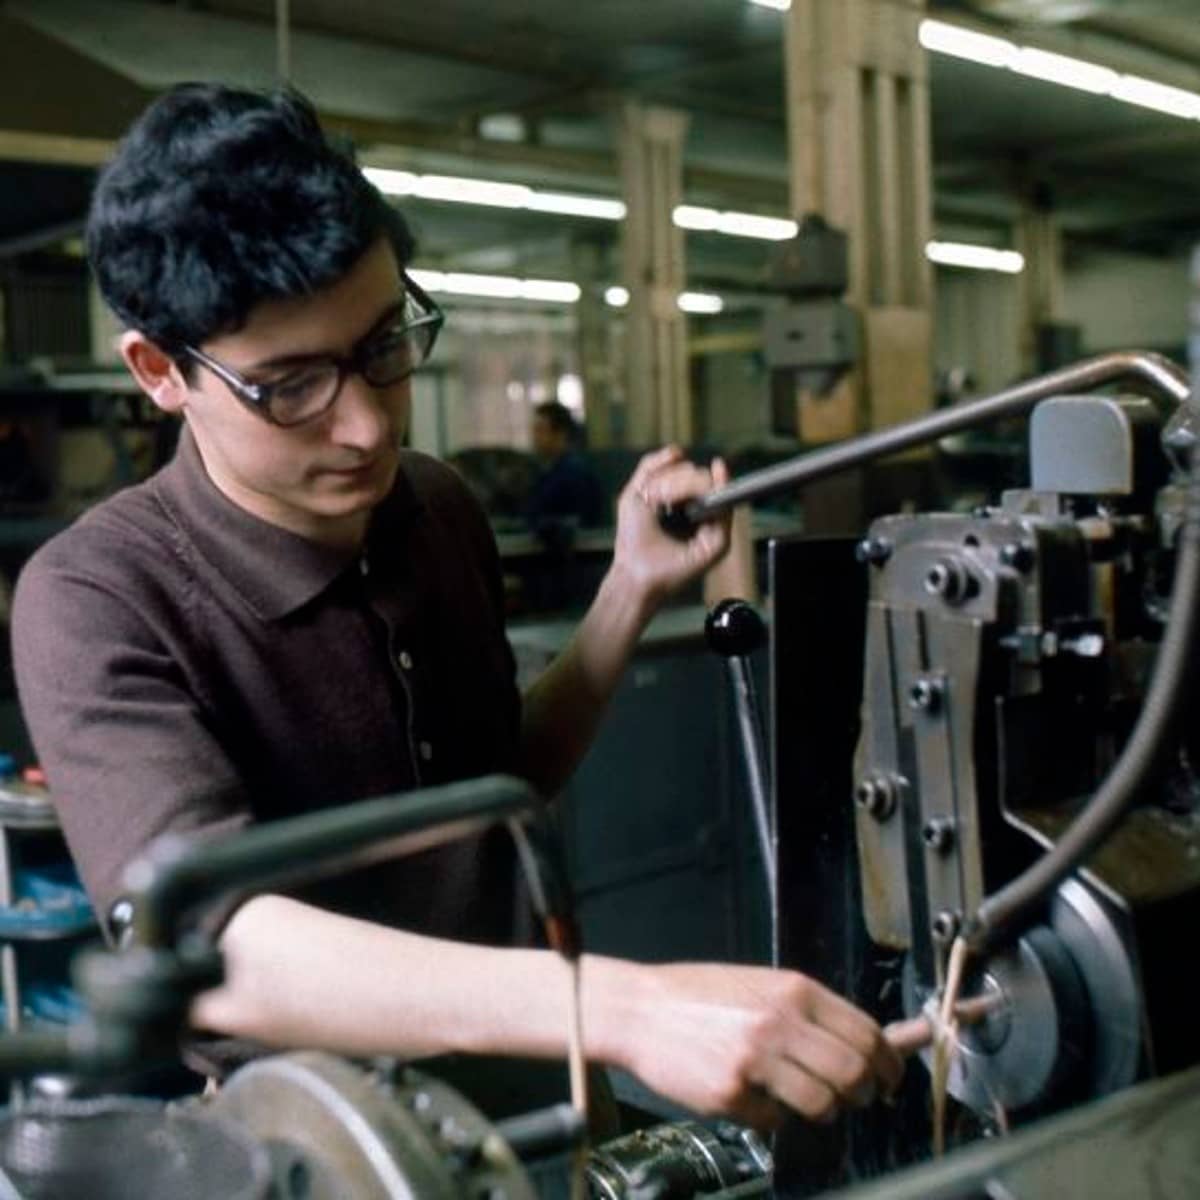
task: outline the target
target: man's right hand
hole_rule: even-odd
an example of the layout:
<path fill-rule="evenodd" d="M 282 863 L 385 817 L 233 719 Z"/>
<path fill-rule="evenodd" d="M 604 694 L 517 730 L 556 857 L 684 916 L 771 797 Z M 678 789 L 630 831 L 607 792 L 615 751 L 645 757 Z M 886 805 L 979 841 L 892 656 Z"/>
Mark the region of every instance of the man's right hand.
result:
<path fill-rule="evenodd" d="M 702 1114 L 723 1114 L 765 1130 L 777 1126 L 789 1110 L 815 1121 L 831 1120 L 842 1107 L 867 1105 L 878 1095 L 891 1095 L 899 1085 L 904 1065 L 870 1017 L 812 979 L 794 972 L 721 964 L 682 964 L 647 967 L 594 959 L 600 976 L 597 999 L 606 1011 L 593 1011 L 602 1040 L 616 1039 L 606 1057 L 634 1073 L 651 1088 Z M 609 986 L 624 976 L 623 998 L 614 998 Z"/>

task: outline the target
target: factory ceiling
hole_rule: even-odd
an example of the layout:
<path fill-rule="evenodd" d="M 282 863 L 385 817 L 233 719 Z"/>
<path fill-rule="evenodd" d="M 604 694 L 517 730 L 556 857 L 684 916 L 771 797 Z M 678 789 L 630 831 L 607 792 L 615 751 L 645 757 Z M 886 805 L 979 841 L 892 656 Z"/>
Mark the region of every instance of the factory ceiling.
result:
<path fill-rule="evenodd" d="M 445 0 L 421 5 L 390 0 L 290 0 L 287 47 L 291 79 L 312 96 L 330 123 L 352 137 L 366 163 L 616 196 L 613 112 L 620 97 L 634 96 L 689 112 L 685 191 L 688 203 L 788 216 L 783 53 L 785 14 L 739 0 L 600 0 L 583 6 L 555 0 Z M 80 198 L 96 162 L 149 95 L 181 79 L 214 78 L 265 87 L 277 78 L 279 0 L 3 0 L 0 17 L 0 255 L 54 238 L 81 215 Z M 1189 120 L 943 55 L 930 54 L 937 225 L 1004 245 L 1022 204 L 1050 205 L 1073 241 L 1174 254 L 1200 232 L 1200 120 Z M 1200 91 L 1200 26 L 1191 0 L 930 0 L 929 15 L 1193 91 Z M 576 218 L 414 201 L 407 203 L 431 263 L 571 278 L 571 247 L 582 238 L 614 243 L 614 226 Z M 764 244 L 697 234 L 689 235 L 689 268 L 699 283 L 752 286 L 763 270 Z"/>

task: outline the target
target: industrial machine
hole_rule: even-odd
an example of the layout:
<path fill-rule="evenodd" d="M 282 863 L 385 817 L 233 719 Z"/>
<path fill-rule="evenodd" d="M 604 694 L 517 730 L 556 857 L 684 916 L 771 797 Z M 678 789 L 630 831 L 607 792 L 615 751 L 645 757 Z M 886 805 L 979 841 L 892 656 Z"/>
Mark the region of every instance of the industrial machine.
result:
<path fill-rule="evenodd" d="M 1149 399 L 1062 395 L 1039 404 L 1031 422 L 1031 489 L 1007 493 L 998 507 L 974 514 L 891 517 L 875 522 L 860 550 L 869 565 L 862 731 L 856 765 L 857 838 L 867 928 L 875 943 L 905 952 L 905 1008 L 918 1011 L 939 989 L 950 944 L 976 913 L 988 918 L 1012 881 L 1059 845 L 1117 762 L 1145 702 L 1154 656 L 1163 639 L 1183 517 L 1185 464 L 1169 477 L 1167 457 L 1191 446 L 1191 422 L 1177 414 L 1167 428 Z M 1145 776 L 1130 784 L 1126 812 L 1104 842 L 1057 885 L 1020 900 L 1026 916 L 989 938 L 981 927 L 969 988 L 995 994 L 997 1006 L 964 1036 L 949 1082 L 952 1093 L 987 1120 L 1001 1109 L 1010 1121 L 1200 1061 L 1200 1033 L 1174 987 L 1178 934 L 1200 917 L 1200 787 L 1194 773 L 1194 731 L 1186 729 Z M 1146 709 L 1146 718 L 1167 722 L 1168 711 Z"/>
<path fill-rule="evenodd" d="M 668 519 L 682 524 L 951 432 L 1030 409 L 1030 485 L 974 512 L 886 516 L 858 540 L 798 539 L 772 548 L 772 704 L 782 960 L 826 980 L 883 1019 L 936 1013 L 956 939 L 966 951 L 962 996 L 984 998 L 982 1021 L 960 1029 L 948 1072 L 950 1143 L 963 1143 L 1200 1063 L 1200 1031 L 1178 979 L 1182 939 L 1200 916 L 1200 786 L 1194 725 L 1184 720 L 1195 674 L 1197 589 L 1196 422 L 1185 374 L 1155 355 L 1105 355 L 1012 389 L 737 480 Z M 778 1146 L 780 1189 L 794 1196 L 890 1171 L 931 1152 L 930 1073 L 912 1071 L 898 1109 L 849 1119 L 831 1137 L 797 1129 Z M 1091 394 L 1098 385 L 1119 382 L 1154 396 Z"/>

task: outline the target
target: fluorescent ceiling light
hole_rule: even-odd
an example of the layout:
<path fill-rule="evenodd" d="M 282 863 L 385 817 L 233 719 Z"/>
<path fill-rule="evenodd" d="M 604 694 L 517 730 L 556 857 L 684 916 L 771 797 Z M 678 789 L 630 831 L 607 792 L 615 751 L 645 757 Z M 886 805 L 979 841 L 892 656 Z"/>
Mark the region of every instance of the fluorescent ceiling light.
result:
<path fill-rule="evenodd" d="M 504 183 L 449 176 L 428 175 L 419 177 L 412 194 L 424 199 L 510 208 L 524 208 L 532 190 L 524 185 Z"/>
<path fill-rule="evenodd" d="M 520 298 L 521 280 L 515 277 L 456 272 L 449 272 L 445 275 L 442 290 L 448 293 L 465 296 L 505 299 L 513 299 Z"/>
<path fill-rule="evenodd" d="M 1015 43 L 954 24 L 927 19 L 919 25 L 919 43 L 928 50 L 1003 69 L 1063 86 L 1071 87 L 1182 118 L 1200 120 L 1200 93 L 1155 82 L 1138 76 L 1123 74 L 1105 66 Z"/>
<path fill-rule="evenodd" d="M 706 231 L 715 231 L 720 215 L 718 210 L 703 207 L 686 205 L 678 205 L 673 211 L 673 223 L 678 227 L 691 230 Z"/>
<path fill-rule="evenodd" d="M 1200 119 L 1200 94 L 1173 87 L 1135 76 L 1123 75 L 1118 80 L 1111 93 L 1113 98 L 1169 114 L 1190 119 Z"/>
<path fill-rule="evenodd" d="M 565 303 L 575 303 L 579 300 L 581 292 L 579 285 L 573 282 L 535 279 L 525 279 L 520 283 L 520 294 L 523 299 Z"/>
<path fill-rule="evenodd" d="M 421 175 L 404 171 L 366 167 L 363 172 L 367 179 L 383 193 L 393 196 L 414 196 L 429 200 L 546 212 L 609 220 L 620 220 L 625 216 L 626 206 L 622 201 L 608 198 L 537 190 L 524 185 L 439 175 Z"/>
<path fill-rule="evenodd" d="M 528 130 L 525 120 L 520 114 L 500 112 L 486 115 L 479 121 L 479 133 L 482 139 L 513 143 L 519 143 L 525 140 L 528 135 Z"/>
<path fill-rule="evenodd" d="M 919 42 L 925 49 L 995 67 L 1008 67 L 1017 54 L 1019 50 L 1015 44 L 1004 39 L 980 33 L 958 26 L 926 18 L 919 26 Z"/>
<path fill-rule="evenodd" d="M 677 304 L 682 312 L 694 314 L 713 314 L 720 313 L 724 307 L 724 303 L 721 297 L 713 294 L 693 292 L 682 292 L 677 299 Z"/>
<path fill-rule="evenodd" d="M 1108 68 L 1071 57 L 1060 55 L 1029 47 L 1022 47 L 1009 65 L 1012 70 L 1020 74 L 1099 95 L 1110 95 L 1119 79 L 1118 73 Z"/>
<path fill-rule="evenodd" d="M 385 194 L 399 196 L 412 194 L 420 177 L 413 173 L 399 170 L 365 167 L 363 173 L 370 183 Z"/>
<path fill-rule="evenodd" d="M 625 202 L 613 198 L 537 190 L 524 185 L 437 175 L 421 175 L 404 171 L 366 167 L 362 172 L 379 191 L 392 196 L 417 196 L 421 199 L 569 215 L 618 222 L 626 217 Z M 769 240 L 785 240 L 796 235 L 799 226 L 793 221 L 777 217 L 685 205 L 679 205 L 673 212 L 674 223 L 681 228 Z"/>
<path fill-rule="evenodd" d="M 618 221 L 626 216 L 626 205 L 621 200 L 559 193 L 532 191 L 524 206 L 533 211 L 567 214 Z"/>
<path fill-rule="evenodd" d="M 441 292 L 445 291 L 445 284 L 446 278 L 445 273 L 433 270 L 416 268 L 410 268 L 406 272 L 424 291 Z"/>
<path fill-rule="evenodd" d="M 798 229 L 797 223 L 788 219 L 731 211 L 721 211 L 700 206 L 680 205 L 673 210 L 673 223 L 678 227 L 690 230 L 769 240 L 785 240 L 796 236 Z"/>
<path fill-rule="evenodd" d="M 457 296 L 572 304 L 579 301 L 581 294 L 579 285 L 570 281 L 519 278 L 510 276 L 438 271 L 416 268 L 408 272 L 418 285 L 430 292 Z M 725 306 L 720 296 L 707 293 L 685 292 L 678 297 L 678 306 L 684 313 L 713 314 L 721 312 Z M 614 285 L 605 290 L 605 301 L 612 307 L 625 307 L 629 301 L 629 291 L 622 286 Z"/>
<path fill-rule="evenodd" d="M 573 303 L 579 301 L 580 287 L 573 282 L 537 279 L 524 279 L 508 276 L 412 269 L 408 272 L 418 285 L 430 292 L 453 295 L 499 299 L 515 299 L 559 303 Z"/>
<path fill-rule="evenodd" d="M 797 222 L 787 219 L 735 212 L 722 212 L 717 226 L 718 232 L 729 235 L 770 240 L 786 240 L 796 236 L 799 228 Z"/>
<path fill-rule="evenodd" d="M 932 262 L 943 265 L 973 269 L 988 270 L 1011 274 L 1020 273 L 1024 267 L 1024 258 L 1019 252 L 963 243 L 932 241 L 926 245 L 926 256 Z"/>
<path fill-rule="evenodd" d="M 723 311 L 724 303 L 720 296 L 708 293 L 684 292 L 677 297 L 678 308 L 686 313 L 699 314 L 715 314 Z M 622 308 L 628 305 L 630 298 L 629 290 L 619 285 L 607 287 L 604 297 L 609 307 Z"/>
<path fill-rule="evenodd" d="M 791 0 L 751 0 L 752 3 L 762 7 L 768 8 L 780 11 L 786 11 L 790 8 Z"/>

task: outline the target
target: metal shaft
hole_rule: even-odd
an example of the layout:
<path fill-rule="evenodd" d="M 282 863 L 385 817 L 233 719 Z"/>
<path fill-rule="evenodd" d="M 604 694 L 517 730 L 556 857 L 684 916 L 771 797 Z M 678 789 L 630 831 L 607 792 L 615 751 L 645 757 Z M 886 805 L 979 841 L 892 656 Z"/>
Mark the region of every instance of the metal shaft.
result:
<path fill-rule="evenodd" d="M 770 810 L 770 794 L 764 736 L 750 662 L 746 656 L 734 656 L 726 660 L 734 696 L 757 838 L 767 889 L 770 918 L 771 956 L 773 965 L 778 963 L 778 898 L 776 832 L 774 817 Z"/>
<path fill-rule="evenodd" d="M 1188 374 L 1165 357 L 1149 352 L 1128 351 L 1099 355 L 985 397 L 970 400 L 879 432 L 867 434 L 746 475 L 682 507 L 682 517 L 694 525 L 727 512 L 734 507 L 797 488 L 854 467 L 971 428 L 1026 412 L 1039 400 L 1065 391 L 1094 388 L 1123 379 L 1138 379 L 1156 393 L 1179 403 L 1189 396 Z"/>
<path fill-rule="evenodd" d="M 930 1045 L 934 1038 L 934 1023 L 928 1016 L 923 1014 L 915 1017 L 890 1023 L 883 1030 L 884 1038 L 893 1049 L 902 1056 L 908 1056 Z M 961 1025 L 971 1025 L 979 1022 L 1003 1003 L 995 996 L 988 994 L 962 1000 L 955 1007 L 955 1018 Z"/>

